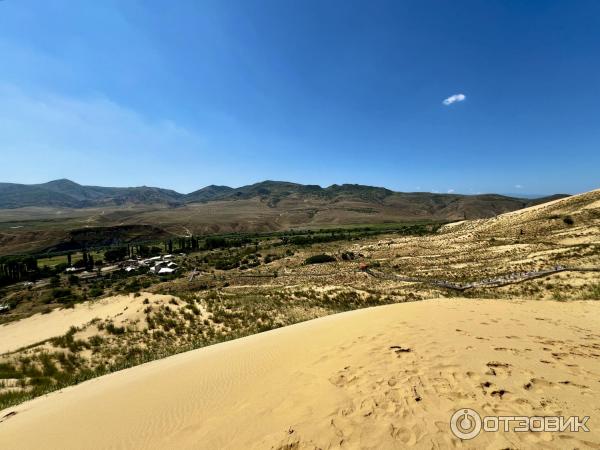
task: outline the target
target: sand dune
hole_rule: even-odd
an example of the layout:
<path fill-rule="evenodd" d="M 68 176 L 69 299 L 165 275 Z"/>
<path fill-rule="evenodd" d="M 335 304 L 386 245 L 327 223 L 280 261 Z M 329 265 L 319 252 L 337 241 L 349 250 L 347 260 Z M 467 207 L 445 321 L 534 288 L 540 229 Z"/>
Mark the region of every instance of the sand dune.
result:
<path fill-rule="evenodd" d="M 27 318 L 0 326 L 0 354 L 16 350 L 66 333 L 72 326 L 79 327 L 91 321 L 95 318 L 110 319 L 117 318 L 117 324 L 143 316 L 140 311 L 143 307 L 143 302 L 147 297 L 152 303 L 161 302 L 167 303 L 173 296 L 147 293 L 142 292 L 140 296 L 128 295 L 121 295 L 110 297 L 100 300 L 83 302 L 76 305 L 72 308 L 62 309 L 56 309 L 47 314 L 37 314 Z"/>
<path fill-rule="evenodd" d="M 468 220 L 442 226 L 442 232 L 446 232 L 466 235 L 470 239 L 470 233 L 496 234 L 502 236 L 506 236 L 521 230 L 542 235 L 546 238 L 551 237 L 557 231 L 564 230 L 565 226 L 560 220 L 567 215 L 572 215 L 575 220 L 575 227 L 570 231 L 576 233 L 578 227 L 582 225 L 586 228 L 592 226 L 597 234 L 597 227 L 600 222 L 599 215 L 592 213 L 600 207 L 600 188 L 587 192 L 518 210 L 505 213 L 489 219 Z"/>
<path fill-rule="evenodd" d="M 0 412 L 0 448 L 24 449 L 139 448 L 398 448 L 600 448 L 600 302 L 572 302 L 469 300 L 442 299 L 408 304 L 398 304 L 335 315 L 183 354 L 108 375 Z M 590 433 L 482 433 L 472 441 L 459 441 L 449 430 L 449 417 L 460 407 L 471 407 L 483 415 L 567 415 L 590 416 Z"/>

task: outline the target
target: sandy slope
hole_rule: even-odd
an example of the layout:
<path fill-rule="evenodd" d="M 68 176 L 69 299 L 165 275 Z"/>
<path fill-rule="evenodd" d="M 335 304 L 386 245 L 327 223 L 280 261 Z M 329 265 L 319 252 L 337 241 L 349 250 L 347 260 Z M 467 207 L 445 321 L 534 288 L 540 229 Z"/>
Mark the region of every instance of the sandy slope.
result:
<path fill-rule="evenodd" d="M 89 322 L 95 318 L 110 319 L 115 319 L 118 324 L 144 316 L 140 312 L 143 307 L 143 301 L 148 298 L 152 303 L 161 302 L 167 303 L 173 296 L 146 293 L 142 292 L 140 296 L 135 297 L 133 294 L 108 297 L 101 300 L 89 301 L 76 304 L 73 308 L 61 309 L 56 309 L 47 314 L 37 314 L 27 318 L 0 326 L 0 354 L 16 350 L 29 345 L 43 341 L 49 338 L 65 334 L 71 326 L 79 327 Z"/>
<path fill-rule="evenodd" d="M 587 192 L 518 210 L 505 213 L 489 219 L 468 220 L 442 226 L 442 232 L 460 233 L 473 232 L 484 233 L 495 232 L 502 236 L 510 235 L 521 228 L 534 228 L 537 233 L 541 232 L 547 240 L 557 230 L 563 230 L 567 228 L 577 228 L 583 224 L 586 227 L 593 227 L 596 232 L 599 221 L 598 215 L 589 213 L 600 208 L 600 188 Z M 574 215 L 576 227 L 567 227 L 558 220 L 547 220 L 554 216 L 560 219 L 566 215 Z"/>
<path fill-rule="evenodd" d="M 16 411 L 0 423 L 0 448 L 24 449 L 139 448 L 283 448 L 332 448 L 448 448 L 600 448 L 600 302 L 527 302 L 484 300 L 433 300 L 361 310 L 332 316 L 187 353 L 106 376 L 1 412 L 0 417 Z M 458 407 L 470 407 L 485 415 L 547 415 L 559 413 L 591 416 L 589 433 L 487 433 L 462 443 L 449 433 L 449 418 Z M 397 351 L 390 346 L 400 346 L 410 352 Z"/>

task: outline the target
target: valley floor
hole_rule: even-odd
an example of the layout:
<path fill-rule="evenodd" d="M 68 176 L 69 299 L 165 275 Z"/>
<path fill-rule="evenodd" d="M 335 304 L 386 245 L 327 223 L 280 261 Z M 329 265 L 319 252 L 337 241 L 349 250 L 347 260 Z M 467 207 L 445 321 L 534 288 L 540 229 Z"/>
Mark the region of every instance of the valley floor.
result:
<path fill-rule="evenodd" d="M 600 448 L 600 303 L 592 301 L 483 300 L 455 298 L 382 306 L 334 315 L 173 356 L 85 382 L 0 412 L 0 448 L 38 449 L 123 448 L 380 448 Z M 482 415 L 537 416 L 560 415 L 590 416 L 588 433 L 483 432 L 471 441 L 460 441 L 450 433 L 449 419 L 458 408 L 472 408 Z"/>

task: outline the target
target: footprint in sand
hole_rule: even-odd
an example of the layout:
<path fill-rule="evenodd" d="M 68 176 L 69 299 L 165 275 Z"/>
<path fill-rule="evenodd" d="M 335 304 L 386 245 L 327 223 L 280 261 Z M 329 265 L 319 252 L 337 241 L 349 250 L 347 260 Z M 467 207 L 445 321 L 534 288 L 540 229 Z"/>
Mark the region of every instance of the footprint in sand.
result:
<path fill-rule="evenodd" d="M 388 347 L 392 350 L 398 355 L 402 354 L 403 353 L 409 353 L 412 351 L 411 348 L 410 348 L 396 345 Z"/>
<path fill-rule="evenodd" d="M 346 386 L 354 382 L 359 378 L 355 375 L 354 371 L 349 365 L 342 370 L 337 373 L 333 376 L 328 379 L 334 385 L 338 387 L 342 387 Z"/>
<path fill-rule="evenodd" d="M 562 385 L 570 386 L 583 390 L 588 390 L 590 389 L 589 386 L 574 383 L 568 380 L 563 380 L 565 381 L 559 381 L 558 383 Z"/>
<path fill-rule="evenodd" d="M 510 352 L 516 356 L 520 354 L 521 354 L 521 350 L 513 348 L 499 347 L 494 348 L 495 351 Z"/>
<path fill-rule="evenodd" d="M 499 389 L 497 390 L 492 391 L 490 395 L 493 397 L 497 397 L 501 399 L 503 399 L 504 396 L 510 392 L 504 389 Z"/>
<path fill-rule="evenodd" d="M 467 378 L 472 379 L 476 381 L 478 381 L 481 377 L 476 373 L 471 371 L 467 371 L 465 374 Z"/>
<path fill-rule="evenodd" d="M 554 382 L 541 378 L 531 378 L 530 381 L 522 387 L 526 390 L 530 390 L 534 388 L 537 388 L 536 392 L 540 393 L 545 392 L 548 388 L 559 389 Z"/>
<path fill-rule="evenodd" d="M 486 381 L 481 383 L 481 387 L 483 388 L 484 392 L 485 393 L 486 393 L 486 389 L 491 387 L 492 385 L 493 387 L 493 383 L 489 381 Z"/>
<path fill-rule="evenodd" d="M 402 442 L 406 446 L 414 446 L 417 442 L 417 437 L 415 433 L 409 428 L 405 427 L 400 427 L 398 428 L 392 424 L 390 432 L 391 437 Z"/>
<path fill-rule="evenodd" d="M 488 371 L 484 374 L 495 376 L 502 376 L 507 377 L 511 375 L 510 364 L 496 361 L 492 361 L 487 363 Z"/>

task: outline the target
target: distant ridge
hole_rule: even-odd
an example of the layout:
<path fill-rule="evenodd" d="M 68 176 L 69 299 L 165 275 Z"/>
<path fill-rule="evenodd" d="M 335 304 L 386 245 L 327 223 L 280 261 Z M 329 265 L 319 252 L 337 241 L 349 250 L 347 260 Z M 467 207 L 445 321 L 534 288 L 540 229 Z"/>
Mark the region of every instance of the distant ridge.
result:
<path fill-rule="evenodd" d="M 199 202 L 208 201 L 224 197 L 235 189 L 227 186 L 210 185 L 203 188 L 186 195 L 185 194 L 185 199 L 189 202 Z"/>
<path fill-rule="evenodd" d="M 237 188 L 211 185 L 187 194 L 182 194 L 172 190 L 146 186 L 121 188 L 115 187 L 84 186 L 67 179 L 60 179 L 45 183 L 28 185 L 11 183 L 0 183 L 0 209 L 10 209 L 28 207 L 47 207 L 82 208 L 103 206 L 138 205 L 164 205 L 175 206 L 198 202 L 224 201 L 257 198 L 267 202 L 270 206 L 274 206 L 286 198 L 309 198 L 332 202 L 344 200 L 355 200 L 377 204 L 386 204 L 393 207 L 401 199 L 410 203 L 419 202 L 425 207 L 448 206 L 456 202 L 471 203 L 479 201 L 484 203 L 497 202 L 499 207 L 495 213 L 504 212 L 546 201 L 546 198 L 528 199 L 492 194 L 472 195 L 420 193 L 399 193 L 385 188 L 353 184 L 334 185 L 324 188 L 317 185 L 306 185 L 282 181 L 269 180 Z M 547 198 L 552 199 L 566 197 L 564 194 L 558 194 Z M 484 216 L 491 214 L 486 212 Z"/>
<path fill-rule="evenodd" d="M 17 208 L 31 206 L 81 208 L 108 205 L 165 203 L 163 204 L 179 203 L 184 196 L 174 191 L 151 187 L 139 187 L 121 188 L 90 186 L 83 186 L 66 179 L 60 179 L 41 184 L 30 185 L 7 183 L 0 183 L 0 208 Z"/>

